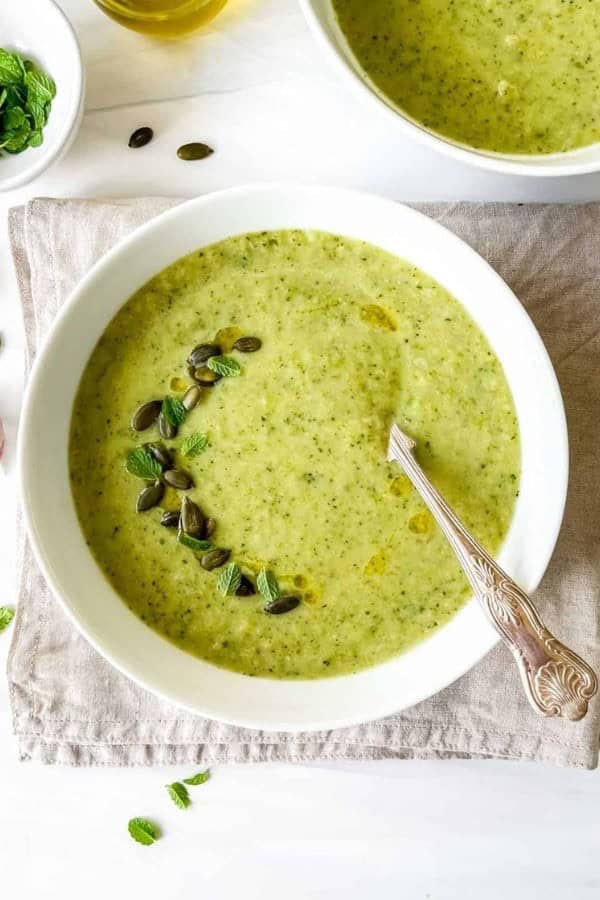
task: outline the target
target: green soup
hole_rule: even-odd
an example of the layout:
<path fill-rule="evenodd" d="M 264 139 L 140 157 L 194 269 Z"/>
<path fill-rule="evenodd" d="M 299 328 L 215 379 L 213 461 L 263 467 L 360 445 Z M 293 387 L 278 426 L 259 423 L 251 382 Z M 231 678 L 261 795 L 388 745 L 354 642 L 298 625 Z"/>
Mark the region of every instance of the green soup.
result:
<path fill-rule="evenodd" d="M 429 129 L 476 148 L 515 154 L 544 154 L 572 150 L 600 140 L 600 55 L 597 50 L 600 39 L 600 5 L 592 0 L 459 0 L 332 0 L 340 25 L 356 58 L 370 80 L 391 102 Z"/>
<path fill-rule="evenodd" d="M 98 342 L 84 372 L 73 409 L 70 448 L 72 490 L 85 539 L 110 583 L 139 618 L 186 650 L 217 665 L 248 674 L 284 678 L 312 678 L 357 671 L 397 655 L 447 621 L 463 605 L 469 590 L 450 548 L 407 479 L 385 454 L 390 423 L 395 420 L 418 440 L 420 463 L 467 524 L 491 553 L 497 550 L 508 528 L 518 490 L 520 451 L 515 411 L 502 369 L 484 337 L 457 301 L 421 270 L 371 245 L 328 234 L 282 230 L 234 237 L 181 259 L 151 280 L 120 309 Z M 262 596 L 221 595 L 216 586 L 221 569 L 204 571 L 194 551 L 178 543 L 176 532 L 160 525 L 161 508 L 136 514 L 136 498 L 144 483 L 127 472 L 124 462 L 130 449 L 159 438 L 155 425 L 139 435 L 130 428 L 131 413 L 143 402 L 178 392 L 188 380 L 186 358 L 194 344 L 213 340 L 217 330 L 234 328 L 263 342 L 260 351 L 247 355 L 230 350 L 243 371 L 208 388 L 167 446 L 173 449 L 177 466 L 191 474 L 196 485 L 188 494 L 217 525 L 212 544 L 226 549 L 253 582 L 263 566 L 273 571 L 284 594 L 301 598 L 298 607 L 283 615 L 267 615 Z M 208 435 L 208 449 L 189 460 L 180 453 L 183 440 L 196 431 Z M 178 510 L 182 495 L 168 488 L 161 502 L 162 508 Z"/>

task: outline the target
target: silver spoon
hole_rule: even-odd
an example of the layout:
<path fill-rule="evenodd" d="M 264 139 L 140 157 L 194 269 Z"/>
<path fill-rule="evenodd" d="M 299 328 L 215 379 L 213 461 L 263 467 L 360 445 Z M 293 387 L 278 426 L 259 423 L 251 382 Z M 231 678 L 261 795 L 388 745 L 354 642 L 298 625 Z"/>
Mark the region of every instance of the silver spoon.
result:
<path fill-rule="evenodd" d="M 477 598 L 494 626 L 515 657 L 527 697 L 536 711 L 543 716 L 559 716 L 575 721 L 584 717 L 588 710 L 588 702 L 598 691 L 598 681 L 595 673 L 585 661 L 555 638 L 542 622 L 530 599 L 468 532 L 426 476 L 413 455 L 416 443 L 393 424 L 390 433 L 388 459 L 399 463 L 428 507 L 452 547 Z"/>

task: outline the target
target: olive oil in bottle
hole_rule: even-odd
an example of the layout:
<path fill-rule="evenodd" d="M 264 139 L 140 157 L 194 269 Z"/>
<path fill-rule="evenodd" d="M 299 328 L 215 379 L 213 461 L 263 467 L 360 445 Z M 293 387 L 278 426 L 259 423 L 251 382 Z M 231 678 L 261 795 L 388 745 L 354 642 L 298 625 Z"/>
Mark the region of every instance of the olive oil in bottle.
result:
<path fill-rule="evenodd" d="M 227 0 L 95 0 L 96 4 L 109 16 L 126 27 L 155 37 L 174 38 L 189 33 L 210 21 L 224 6 Z"/>

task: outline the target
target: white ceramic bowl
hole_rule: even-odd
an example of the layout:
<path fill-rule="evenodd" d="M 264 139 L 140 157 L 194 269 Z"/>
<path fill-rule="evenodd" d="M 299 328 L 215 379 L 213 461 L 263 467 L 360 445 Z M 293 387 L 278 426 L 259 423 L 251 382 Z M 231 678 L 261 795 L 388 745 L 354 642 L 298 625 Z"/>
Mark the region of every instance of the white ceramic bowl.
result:
<path fill-rule="evenodd" d="M 475 149 L 429 130 L 393 105 L 373 84 L 358 64 L 337 22 L 331 0 L 299 0 L 306 19 L 318 42 L 337 71 L 350 88 L 394 124 L 410 136 L 433 148 L 461 161 L 500 173 L 547 177 L 583 174 L 600 170 L 600 142 L 578 150 L 563 153 L 543 155 L 518 155 L 494 153 Z"/>
<path fill-rule="evenodd" d="M 18 154 L 1 154 L 0 159 L 0 191 L 12 190 L 33 180 L 65 153 L 77 134 L 83 112 L 84 90 L 84 72 L 78 43 L 74 31 L 67 18 L 53 0 L 4 0 L 0 14 L 1 24 L 0 47 L 17 51 L 39 65 L 54 79 L 57 89 L 48 121 L 43 132 L 44 142 L 39 148 L 30 148 Z"/>
<path fill-rule="evenodd" d="M 522 484 L 511 528 L 498 559 L 526 590 L 534 590 L 545 571 L 560 528 L 566 493 L 568 461 L 566 424 L 558 384 L 541 339 L 519 302 L 498 275 L 466 244 L 424 215 L 385 199 L 359 193 L 326 188 L 258 185 L 224 191 L 191 200 L 154 219 L 110 251 L 87 275 L 64 306 L 33 368 L 25 400 L 19 435 L 18 454 L 23 503 L 28 532 L 45 577 L 71 617 L 91 643 L 118 668 L 150 690 L 196 712 L 223 721 L 264 729 L 300 730 L 340 726 L 384 716 L 420 701 L 446 686 L 476 663 L 498 640 L 475 601 L 471 601 L 448 623 L 420 645 L 391 661 L 354 675 L 313 681 L 279 681 L 249 677 L 225 671 L 183 652 L 144 625 L 128 608 L 108 584 L 86 546 L 79 527 L 69 485 L 67 459 L 68 432 L 73 399 L 83 369 L 100 334 L 130 295 L 161 269 L 196 248 L 244 232 L 285 228 L 319 229 L 366 240 L 413 262 L 436 278 L 462 302 L 488 338 L 504 367 L 516 405 L 522 440 Z"/>

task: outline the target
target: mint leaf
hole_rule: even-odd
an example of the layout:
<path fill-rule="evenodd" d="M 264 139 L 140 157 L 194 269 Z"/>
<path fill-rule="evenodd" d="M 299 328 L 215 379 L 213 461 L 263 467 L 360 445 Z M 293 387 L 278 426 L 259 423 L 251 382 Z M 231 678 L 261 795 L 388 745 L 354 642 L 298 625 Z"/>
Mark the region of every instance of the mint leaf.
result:
<path fill-rule="evenodd" d="M 259 591 L 266 600 L 271 601 L 278 599 L 280 595 L 280 590 L 274 574 L 269 570 L 263 568 L 258 574 L 256 583 Z"/>
<path fill-rule="evenodd" d="M 156 825 L 144 818 L 137 817 L 131 819 L 128 823 L 128 830 L 132 838 L 139 843 L 145 845 L 152 845 L 160 836 L 160 832 Z"/>
<path fill-rule="evenodd" d="M 22 108 L 15 106 L 14 107 L 7 109 L 4 115 L 3 122 L 2 122 L 4 129 L 9 130 L 19 129 L 26 121 L 25 113 Z"/>
<path fill-rule="evenodd" d="M 197 432 L 190 435 L 182 441 L 180 449 L 182 455 L 189 458 L 193 458 L 203 452 L 208 447 L 208 435 Z"/>
<path fill-rule="evenodd" d="M 217 589 L 224 597 L 228 594 L 234 594 L 240 586 L 241 580 L 241 571 L 239 567 L 236 563 L 232 562 L 227 565 L 221 572 L 217 581 Z"/>
<path fill-rule="evenodd" d="M 209 369 L 224 377 L 240 376 L 242 370 L 238 362 L 234 358 L 226 356 L 213 356 L 208 359 L 206 363 Z"/>
<path fill-rule="evenodd" d="M 0 632 L 2 632 L 12 621 L 14 617 L 14 609 L 7 607 L 0 607 Z"/>
<path fill-rule="evenodd" d="M 0 82 L 4 85 L 15 85 L 21 83 L 23 79 L 23 67 L 17 55 L 0 47 Z"/>
<path fill-rule="evenodd" d="M 56 87 L 52 78 L 40 69 L 32 64 L 26 72 L 24 80 L 28 91 L 28 96 L 37 99 L 40 103 L 47 104 L 55 97 L 56 91 Z"/>
<path fill-rule="evenodd" d="M 161 476 L 162 470 L 160 463 L 143 447 L 138 447 L 128 453 L 126 461 L 126 468 L 129 473 L 145 480 L 155 480 Z"/>
<path fill-rule="evenodd" d="M 166 396 L 163 401 L 162 408 L 162 412 L 164 416 L 170 424 L 176 427 L 180 425 L 185 419 L 187 414 L 187 410 L 180 399 L 172 396 Z"/>
<path fill-rule="evenodd" d="M 43 136 L 41 130 L 36 130 L 31 132 L 29 140 L 29 147 L 38 147 L 42 145 L 43 141 Z"/>
<path fill-rule="evenodd" d="M 165 786 L 173 802 L 181 809 L 186 809 L 190 804 L 190 800 L 188 791 L 184 784 L 180 782 L 176 782 Z"/>
<path fill-rule="evenodd" d="M 198 773 L 193 776 L 182 779 L 185 784 L 194 786 L 202 784 L 209 780 L 210 776 L 210 770 L 206 770 Z"/>
<path fill-rule="evenodd" d="M 191 549 L 197 551 L 205 551 L 210 549 L 211 545 L 210 541 L 198 539 L 180 530 L 178 533 L 177 538 L 178 543 Z"/>

